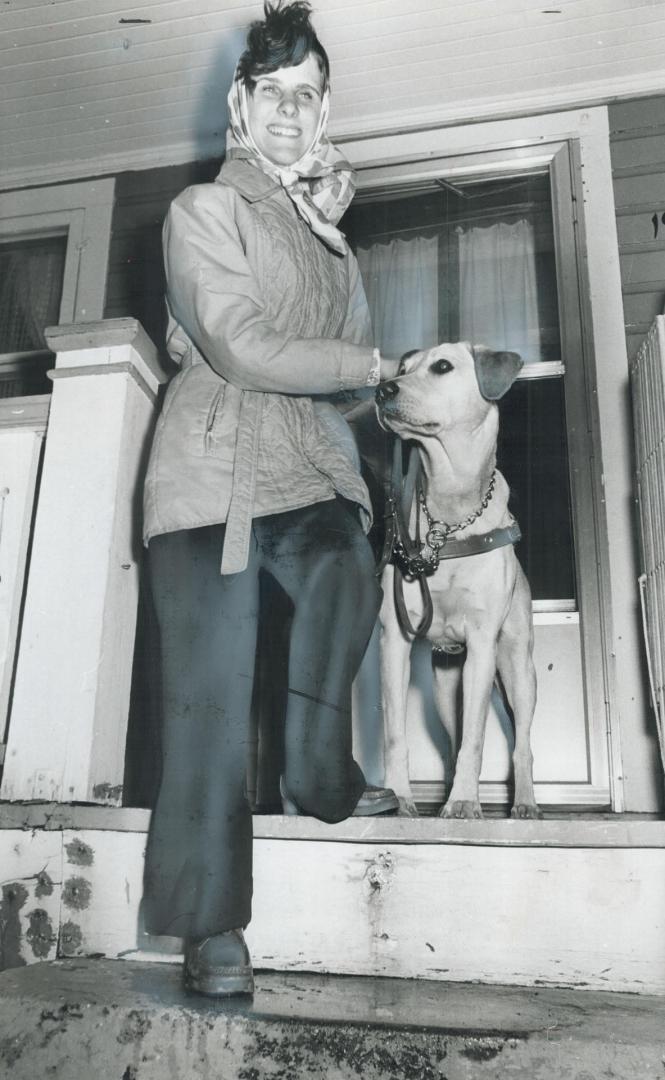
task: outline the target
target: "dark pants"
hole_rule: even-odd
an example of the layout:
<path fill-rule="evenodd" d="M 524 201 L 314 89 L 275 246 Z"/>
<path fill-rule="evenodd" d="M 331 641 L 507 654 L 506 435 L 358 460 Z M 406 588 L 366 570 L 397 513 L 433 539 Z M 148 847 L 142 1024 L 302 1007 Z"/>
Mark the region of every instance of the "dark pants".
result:
<path fill-rule="evenodd" d="M 149 545 L 150 578 L 160 637 L 163 704 L 163 770 L 159 794 L 151 823 L 146 856 L 144 915 L 149 933 L 196 938 L 248 925 L 251 915 L 252 873 L 252 816 L 245 789 L 259 609 L 259 571 L 270 573 L 294 603 L 288 669 L 288 700 L 285 727 L 285 780 L 288 791 L 304 811 L 327 822 L 341 821 L 352 812 L 364 788 L 364 776 L 352 756 L 351 686 L 368 643 L 380 602 L 371 549 L 353 512 L 339 499 L 254 521 L 248 568 L 239 574 L 222 576 L 219 572 L 224 526 L 214 526 L 156 536 Z"/>

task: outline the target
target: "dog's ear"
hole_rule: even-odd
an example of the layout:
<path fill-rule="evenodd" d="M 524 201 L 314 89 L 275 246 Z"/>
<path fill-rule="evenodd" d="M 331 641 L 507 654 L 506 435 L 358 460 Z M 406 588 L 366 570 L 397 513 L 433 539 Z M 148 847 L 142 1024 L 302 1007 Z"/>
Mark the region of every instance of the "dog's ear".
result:
<path fill-rule="evenodd" d="M 509 389 L 523 366 L 522 358 L 517 353 L 508 351 L 495 351 L 483 346 L 473 346 L 471 351 L 474 359 L 476 376 L 481 395 L 487 400 L 495 401 L 501 398 Z"/>

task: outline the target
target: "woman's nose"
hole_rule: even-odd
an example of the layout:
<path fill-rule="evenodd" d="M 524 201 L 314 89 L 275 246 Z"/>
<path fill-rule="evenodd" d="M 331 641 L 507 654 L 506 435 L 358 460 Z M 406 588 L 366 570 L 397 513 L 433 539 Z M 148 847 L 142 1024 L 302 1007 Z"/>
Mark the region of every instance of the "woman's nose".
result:
<path fill-rule="evenodd" d="M 295 114 L 297 110 L 297 103 L 294 97 L 285 94 L 281 99 L 279 105 L 279 111 L 285 115 L 291 116 Z"/>

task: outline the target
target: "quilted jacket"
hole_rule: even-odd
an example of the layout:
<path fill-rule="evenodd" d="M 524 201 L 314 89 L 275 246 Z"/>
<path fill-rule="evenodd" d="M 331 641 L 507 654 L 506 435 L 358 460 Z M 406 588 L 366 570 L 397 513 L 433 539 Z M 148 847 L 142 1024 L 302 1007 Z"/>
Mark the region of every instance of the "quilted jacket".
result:
<path fill-rule="evenodd" d="M 298 508 L 335 497 L 335 492 L 360 505 L 365 527 L 372 521 L 368 493 L 359 472 L 356 449 L 348 425 L 328 398 L 365 386 L 373 361 L 369 315 L 357 264 L 349 249 L 343 257 L 331 252 L 300 217 L 284 190 L 263 172 L 241 160 L 224 163 L 216 182 L 187 188 L 171 205 L 163 230 L 169 316 L 167 350 L 180 369 L 167 388 L 152 447 L 144 494 L 144 541 L 157 533 L 227 522 L 221 572 L 234 573 L 246 567 L 252 518 Z"/>

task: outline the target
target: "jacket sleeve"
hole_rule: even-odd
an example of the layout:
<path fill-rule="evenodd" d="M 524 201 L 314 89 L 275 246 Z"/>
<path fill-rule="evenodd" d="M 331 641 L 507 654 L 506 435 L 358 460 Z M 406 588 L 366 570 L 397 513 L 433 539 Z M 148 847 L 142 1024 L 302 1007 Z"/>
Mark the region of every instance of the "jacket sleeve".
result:
<path fill-rule="evenodd" d="M 348 255 L 349 291 L 349 304 L 341 336 L 346 340 L 371 347 L 373 347 L 373 331 L 370 313 L 357 259 L 350 249 Z M 352 419 L 350 414 L 360 407 L 364 412 L 368 407 L 373 408 L 376 386 L 369 387 L 365 384 L 359 388 L 349 388 L 329 398 L 337 409 L 348 420 Z"/>
<path fill-rule="evenodd" d="M 373 332 L 368 304 L 357 260 L 353 252 L 349 250 L 348 255 L 349 279 L 349 305 L 341 337 L 357 344 L 373 347 Z"/>
<path fill-rule="evenodd" d="M 373 360 L 371 347 L 343 339 L 303 338 L 277 329 L 266 311 L 257 282 L 246 257 L 232 210 L 233 191 L 221 186 L 214 193 L 214 203 L 204 186 L 187 189 L 171 206 L 164 228 L 164 247 L 169 309 L 213 368 L 229 382 L 246 390 L 309 395 L 332 393 L 365 385 Z"/>

